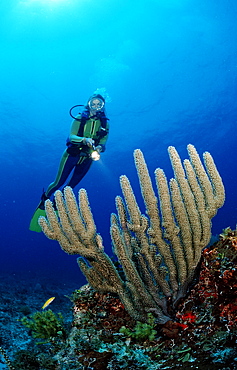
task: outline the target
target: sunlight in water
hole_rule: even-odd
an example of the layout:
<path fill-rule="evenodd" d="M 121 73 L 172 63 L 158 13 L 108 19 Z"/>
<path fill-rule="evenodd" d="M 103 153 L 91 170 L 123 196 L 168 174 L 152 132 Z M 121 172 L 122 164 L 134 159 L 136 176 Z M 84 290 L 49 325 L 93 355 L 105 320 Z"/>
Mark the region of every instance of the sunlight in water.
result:
<path fill-rule="evenodd" d="M 28 4 L 32 4 L 36 3 L 43 4 L 47 4 L 58 3 L 69 2 L 66 0 L 26 0 L 24 1 L 23 2 L 23 3 Z"/>
<path fill-rule="evenodd" d="M 24 0 L 20 1 L 20 4 L 26 6 L 35 6 L 33 5 L 40 6 L 44 6 L 44 7 L 48 6 L 48 7 L 60 5 L 68 5 L 72 3 L 72 1 L 70 0 Z"/>

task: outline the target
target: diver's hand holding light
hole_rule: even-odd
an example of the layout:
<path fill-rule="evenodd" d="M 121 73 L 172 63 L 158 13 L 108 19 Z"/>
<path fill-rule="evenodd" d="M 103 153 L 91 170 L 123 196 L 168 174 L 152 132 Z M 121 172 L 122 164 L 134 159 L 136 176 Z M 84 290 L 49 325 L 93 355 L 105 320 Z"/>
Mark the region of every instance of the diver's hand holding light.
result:
<path fill-rule="evenodd" d="M 102 149 L 101 145 L 99 145 L 97 146 L 92 148 L 94 149 L 92 153 L 91 152 L 91 156 L 92 160 L 96 161 L 100 159 L 100 154 L 102 150 Z"/>
<path fill-rule="evenodd" d="M 96 148 L 94 145 L 94 140 L 90 138 L 84 138 L 83 141 L 84 144 L 88 146 L 92 149 L 93 149 L 93 150 L 90 155 L 91 159 L 95 161 L 99 160 L 100 158 L 101 147 L 99 144 Z"/>

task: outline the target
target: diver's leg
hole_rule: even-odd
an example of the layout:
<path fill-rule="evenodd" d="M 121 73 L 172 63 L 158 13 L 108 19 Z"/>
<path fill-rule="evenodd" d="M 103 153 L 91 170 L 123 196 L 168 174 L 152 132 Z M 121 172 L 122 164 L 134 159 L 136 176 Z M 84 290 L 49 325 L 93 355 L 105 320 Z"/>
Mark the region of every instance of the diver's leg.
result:
<path fill-rule="evenodd" d="M 45 207 L 44 205 L 46 200 L 50 198 L 51 195 L 65 183 L 72 170 L 76 165 L 78 162 L 78 156 L 74 157 L 70 155 L 65 151 L 61 159 L 58 171 L 54 182 L 50 184 L 46 191 L 42 194 L 41 199 L 41 200 L 34 213 L 31 220 L 30 225 L 30 230 L 39 232 L 42 230 L 41 229 L 38 224 L 38 220 L 39 216 L 44 216 L 45 214 Z"/>
<path fill-rule="evenodd" d="M 86 174 L 91 166 L 92 162 L 93 162 L 91 158 L 86 157 L 82 157 L 78 163 L 77 165 L 76 165 L 71 178 L 67 185 L 73 188 L 79 183 Z"/>
<path fill-rule="evenodd" d="M 56 177 L 54 181 L 48 187 L 44 194 L 46 198 L 50 198 L 51 195 L 63 185 L 66 181 L 68 177 L 78 161 L 78 156 L 72 156 L 67 153 L 67 151 L 65 151 L 61 159 Z"/>

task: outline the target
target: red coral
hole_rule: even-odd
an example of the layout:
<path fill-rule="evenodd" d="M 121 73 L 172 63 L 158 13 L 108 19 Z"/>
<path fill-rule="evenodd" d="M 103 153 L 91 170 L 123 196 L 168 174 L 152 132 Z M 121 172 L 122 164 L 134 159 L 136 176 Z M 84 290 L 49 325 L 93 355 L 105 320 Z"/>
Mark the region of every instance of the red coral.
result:
<path fill-rule="evenodd" d="M 189 323 L 190 324 L 195 322 L 197 317 L 196 314 L 195 314 L 191 312 L 187 312 L 183 314 L 179 313 L 175 316 L 180 319 L 185 323 Z"/>
<path fill-rule="evenodd" d="M 236 267 L 237 257 L 236 249 L 237 243 L 237 237 L 236 233 L 232 233 L 209 248 L 205 248 L 203 251 L 203 257 L 199 282 L 194 288 L 191 293 L 189 300 L 192 304 L 191 309 L 208 309 L 209 316 L 213 325 L 221 326 L 225 325 L 232 326 L 237 325 L 237 304 L 236 300 L 237 286 L 237 271 Z"/>
<path fill-rule="evenodd" d="M 236 300 L 232 303 L 230 303 L 226 305 L 221 305 L 220 309 L 221 309 L 220 317 L 225 321 L 227 322 L 227 326 L 231 328 L 232 328 L 236 326 L 237 328 L 237 297 Z"/>

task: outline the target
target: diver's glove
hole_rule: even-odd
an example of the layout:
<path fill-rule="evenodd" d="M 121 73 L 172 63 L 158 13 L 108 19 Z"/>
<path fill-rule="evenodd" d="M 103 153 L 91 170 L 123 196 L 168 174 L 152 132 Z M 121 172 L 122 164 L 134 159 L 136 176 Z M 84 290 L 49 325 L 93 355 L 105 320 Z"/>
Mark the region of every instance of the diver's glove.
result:
<path fill-rule="evenodd" d="M 84 138 L 83 140 L 83 144 L 88 146 L 92 148 L 94 147 L 94 140 L 91 138 Z"/>

